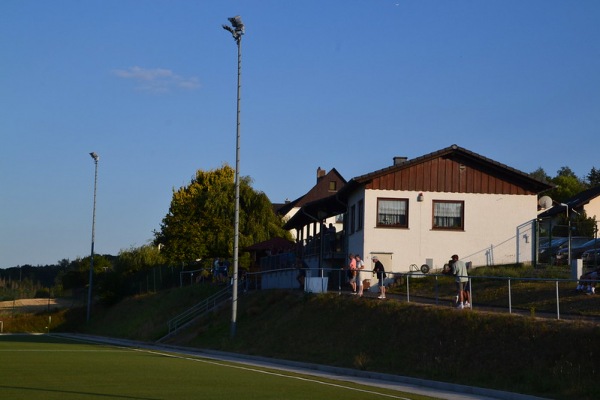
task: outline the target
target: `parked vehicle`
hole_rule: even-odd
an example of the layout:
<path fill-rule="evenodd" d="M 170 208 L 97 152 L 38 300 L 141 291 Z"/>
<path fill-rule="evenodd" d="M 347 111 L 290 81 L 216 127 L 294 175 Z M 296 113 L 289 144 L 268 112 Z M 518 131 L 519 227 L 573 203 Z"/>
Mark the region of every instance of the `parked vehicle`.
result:
<path fill-rule="evenodd" d="M 540 246 L 539 255 L 538 261 L 543 262 L 552 262 L 557 252 L 563 248 L 568 248 L 568 237 L 555 237 L 550 241 Z M 592 238 L 587 237 L 575 236 L 571 238 L 571 248 L 573 248 L 583 244 Z"/>
<path fill-rule="evenodd" d="M 591 239 L 584 243 L 579 245 L 574 245 L 572 240 L 571 249 L 571 260 L 575 259 L 582 258 L 583 253 L 587 250 L 597 248 L 600 244 L 600 240 L 596 239 Z M 555 259 L 557 265 L 564 264 L 568 263 L 568 254 L 569 252 L 568 245 L 556 251 Z"/>
<path fill-rule="evenodd" d="M 546 240 L 545 242 L 540 244 L 539 250 L 538 261 L 546 263 L 551 261 L 551 255 L 557 248 L 568 240 L 568 238 L 560 237 L 555 237 L 550 240 Z"/>
<path fill-rule="evenodd" d="M 538 245 L 540 249 L 546 246 L 547 246 L 548 242 L 549 242 L 550 238 L 546 237 L 540 237 L 538 240 Z"/>
<path fill-rule="evenodd" d="M 590 267 L 593 266 L 599 266 L 600 264 L 600 243 L 599 243 L 597 248 L 587 249 L 589 250 L 584 251 L 581 257 L 583 261 L 584 266 Z"/>

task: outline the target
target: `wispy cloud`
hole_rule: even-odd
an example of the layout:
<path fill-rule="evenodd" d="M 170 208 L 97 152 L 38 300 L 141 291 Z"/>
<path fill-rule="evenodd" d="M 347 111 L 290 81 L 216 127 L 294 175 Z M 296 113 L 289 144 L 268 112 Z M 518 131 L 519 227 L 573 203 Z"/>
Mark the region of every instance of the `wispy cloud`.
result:
<path fill-rule="evenodd" d="M 194 77 L 183 77 L 168 69 L 157 68 L 155 69 L 148 69 L 135 66 L 127 69 L 116 69 L 112 71 L 112 74 L 120 78 L 133 80 L 136 84 L 136 89 L 155 93 L 166 92 L 177 89 L 194 90 L 199 88 L 200 84 L 198 78 Z"/>

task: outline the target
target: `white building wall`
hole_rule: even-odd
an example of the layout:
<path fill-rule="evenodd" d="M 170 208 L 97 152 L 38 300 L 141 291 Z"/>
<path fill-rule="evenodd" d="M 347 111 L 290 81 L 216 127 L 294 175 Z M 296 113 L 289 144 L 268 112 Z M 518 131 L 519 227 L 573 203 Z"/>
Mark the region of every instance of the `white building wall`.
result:
<path fill-rule="evenodd" d="M 600 197 L 595 197 L 597 198 L 592 199 L 589 203 L 584 206 L 584 211 L 585 209 L 586 214 L 589 218 L 593 218 L 595 215 L 596 221 L 596 225 L 599 230 L 600 230 Z"/>
<path fill-rule="evenodd" d="M 347 253 L 359 254 L 365 263 L 365 269 L 371 269 L 372 267 L 371 261 L 364 245 L 364 234 L 365 230 L 358 230 L 351 234 L 350 231 L 350 227 L 351 209 L 352 205 L 356 205 L 356 211 L 355 220 L 358 216 L 358 202 L 360 199 L 364 199 L 364 190 L 362 189 L 351 196 L 348 201 L 347 213 L 345 218 L 349 219 L 345 223 L 345 232 L 348 243 Z M 367 213 L 367 207 L 365 201 L 365 216 Z M 365 226 L 366 228 L 366 221 Z"/>
<path fill-rule="evenodd" d="M 532 221 L 537 217 L 537 196 L 451 193 L 423 193 L 425 199 L 421 202 L 416 201 L 419 192 L 380 190 L 368 190 L 364 192 L 358 192 L 350 199 L 349 206 L 356 204 L 360 198 L 365 198 L 364 229 L 349 236 L 349 251 L 362 253 L 367 265 L 371 264 L 370 255 L 375 254 L 390 254 L 391 265 L 386 265 L 387 270 L 397 272 L 409 271 L 411 264 L 421 265 L 427 263 L 427 259 L 433 259 L 432 268 L 441 269 L 453 253 L 457 254 L 465 261 L 471 261 L 473 266 L 492 265 L 517 262 L 526 263 L 531 262 L 533 245 Z M 465 231 L 454 231 L 432 230 L 432 200 L 451 200 L 464 201 L 465 213 Z M 377 197 L 409 199 L 409 229 L 389 228 L 376 228 Z"/>

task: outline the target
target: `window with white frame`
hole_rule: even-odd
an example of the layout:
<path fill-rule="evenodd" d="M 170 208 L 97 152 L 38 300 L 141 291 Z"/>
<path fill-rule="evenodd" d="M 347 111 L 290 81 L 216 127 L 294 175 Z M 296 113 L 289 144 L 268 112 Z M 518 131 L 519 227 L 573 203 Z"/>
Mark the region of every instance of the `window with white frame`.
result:
<path fill-rule="evenodd" d="M 408 199 L 400 199 L 378 198 L 377 203 L 377 227 L 395 227 L 408 228 Z"/>
<path fill-rule="evenodd" d="M 433 229 L 464 230 L 464 201 L 451 201 L 433 200 Z"/>

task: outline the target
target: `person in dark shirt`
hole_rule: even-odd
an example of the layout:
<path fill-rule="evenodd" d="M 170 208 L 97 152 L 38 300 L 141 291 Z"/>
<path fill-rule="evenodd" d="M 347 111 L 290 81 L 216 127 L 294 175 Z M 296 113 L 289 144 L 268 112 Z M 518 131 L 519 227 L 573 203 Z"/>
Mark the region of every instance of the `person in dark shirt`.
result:
<path fill-rule="evenodd" d="M 379 260 L 377 256 L 373 256 L 372 259 L 375 264 L 373 270 L 373 272 L 377 274 L 378 283 L 380 294 L 378 297 L 380 299 L 384 299 L 386 298 L 385 293 L 386 289 L 385 288 L 384 281 L 386 277 L 385 269 L 383 265 Z"/>

